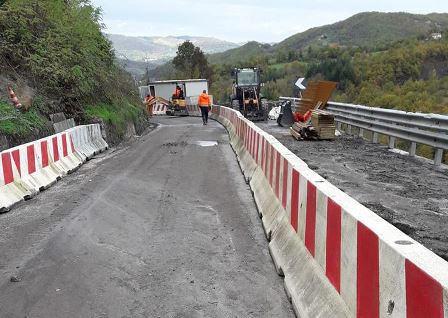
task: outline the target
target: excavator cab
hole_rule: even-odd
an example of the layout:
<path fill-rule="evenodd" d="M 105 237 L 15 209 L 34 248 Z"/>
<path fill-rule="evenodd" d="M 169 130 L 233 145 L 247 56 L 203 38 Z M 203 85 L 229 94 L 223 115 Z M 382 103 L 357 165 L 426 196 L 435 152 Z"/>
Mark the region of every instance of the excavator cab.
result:
<path fill-rule="evenodd" d="M 267 120 L 268 114 L 267 100 L 260 94 L 261 86 L 262 86 L 260 78 L 261 71 L 256 68 L 244 68 L 240 69 L 235 69 L 231 72 L 234 79 L 232 90 L 231 103 L 233 108 L 240 111 L 245 117 L 253 121 Z"/>

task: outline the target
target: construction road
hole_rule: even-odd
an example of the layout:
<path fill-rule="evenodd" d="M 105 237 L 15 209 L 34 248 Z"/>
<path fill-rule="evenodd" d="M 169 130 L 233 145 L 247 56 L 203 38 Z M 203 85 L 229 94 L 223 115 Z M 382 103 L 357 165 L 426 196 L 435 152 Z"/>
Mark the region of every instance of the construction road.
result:
<path fill-rule="evenodd" d="M 283 281 L 276 273 L 268 251 L 267 244 L 250 191 L 241 174 L 226 131 L 221 125 L 213 121 L 203 127 L 199 118 L 161 118 L 152 120 L 162 125 L 123 148 L 107 152 L 89 162 L 76 172 L 31 200 L 21 204 L 8 213 L 0 215 L 0 318 L 101 317 L 295 317 L 283 288 Z"/>

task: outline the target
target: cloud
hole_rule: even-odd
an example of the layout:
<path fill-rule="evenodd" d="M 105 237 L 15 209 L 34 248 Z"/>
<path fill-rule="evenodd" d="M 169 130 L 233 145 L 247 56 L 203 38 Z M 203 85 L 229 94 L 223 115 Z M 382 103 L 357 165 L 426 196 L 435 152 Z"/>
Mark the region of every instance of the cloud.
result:
<path fill-rule="evenodd" d="M 366 1 L 343 0 L 337 1 L 324 0 L 302 1 L 285 0 L 267 1 L 245 0 L 230 0 L 226 1 L 204 0 L 193 1 L 181 0 L 160 1 L 128 0 L 92 0 L 93 4 L 102 7 L 104 11 L 104 22 L 107 26 L 107 32 L 129 35 L 161 36 L 176 35 L 211 36 L 236 42 L 255 40 L 262 42 L 270 42 L 279 41 L 298 32 L 304 31 L 312 27 L 333 23 L 347 18 L 356 13 L 366 11 L 404 11 L 416 13 L 448 12 L 448 2 L 435 0 L 427 0 L 422 7 L 421 1 L 409 0 L 378 0 L 374 2 Z"/>

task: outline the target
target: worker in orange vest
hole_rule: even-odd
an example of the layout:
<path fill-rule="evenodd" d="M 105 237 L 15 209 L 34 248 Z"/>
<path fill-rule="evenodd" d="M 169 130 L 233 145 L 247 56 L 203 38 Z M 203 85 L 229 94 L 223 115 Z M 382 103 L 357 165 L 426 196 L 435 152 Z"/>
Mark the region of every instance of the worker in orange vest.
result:
<path fill-rule="evenodd" d="M 210 97 L 207 93 L 206 90 L 203 90 L 203 93 L 199 96 L 198 101 L 198 105 L 201 110 L 202 119 L 203 121 L 203 125 L 207 125 L 208 119 L 208 112 L 210 111 L 211 107 L 211 102 Z"/>
<path fill-rule="evenodd" d="M 149 93 L 147 96 L 146 94 L 145 101 L 146 105 L 149 116 L 150 117 L 154 116 L 153 115 L 153 109 L 154 99 Z"/>
<path fill-rule="evenodd" d="M 182 88 L 178 85 L 176 85 L 176 87 L 175 91 L 173 95 L 173 99 L 184 99 L 183 92 Z"/>

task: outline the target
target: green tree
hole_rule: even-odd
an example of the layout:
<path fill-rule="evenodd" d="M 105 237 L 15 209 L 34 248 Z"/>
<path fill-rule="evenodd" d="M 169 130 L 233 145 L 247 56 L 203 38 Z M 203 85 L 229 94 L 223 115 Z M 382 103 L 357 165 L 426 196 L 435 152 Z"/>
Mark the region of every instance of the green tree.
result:
<path fill-rule="evenodd" d="M 212 70 L 208 64 L 207 57 L 206 59 L 205 55 L 199 47 L 195 47 L 194 44 L 189 41 L 186 41 L 178 47 L 178 50 L 176 55 L 172 62 L 174 66 L 179 73 L 180 76 L 188 78 L 207 78 L 211 83 Z"/>

